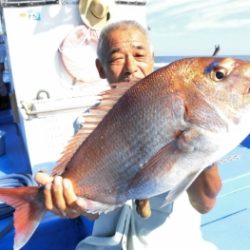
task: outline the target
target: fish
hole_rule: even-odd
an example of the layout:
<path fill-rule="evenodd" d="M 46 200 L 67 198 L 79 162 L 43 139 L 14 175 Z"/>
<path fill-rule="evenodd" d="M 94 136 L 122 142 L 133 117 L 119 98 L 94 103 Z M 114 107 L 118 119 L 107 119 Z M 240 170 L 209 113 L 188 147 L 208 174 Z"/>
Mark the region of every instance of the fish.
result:
<path fill-rule="evenodd" d="M 112 84 L 110 89 L 100 95 L 100 103 L 85 113 L 83 126 L 69 142 L 64 152 L 52 171 L 53 176 L 58 175 L 71 180 L 76 194 L 86 201 L 88 213 L 106 213 L 122 205 L 129 200 L 144 200 L 160 194 L 166 193 L 165 205 L 175 200 L 178 195 L 185 191 L 204 169 L 218 160 L 238 145 L 250 132 L 250 62 L 238 59 L 218 57 L 193 57 L 179 60 L 159 69 L 135 83 L 126 82 Z M 0 188 L 0 199 L 15 208 L 14 217 L 15 234 L 14 241 L 14 250 L 19 249 L 26 244 L 36 229 L 46 211 L 44 206 L 43 187 Z"/>

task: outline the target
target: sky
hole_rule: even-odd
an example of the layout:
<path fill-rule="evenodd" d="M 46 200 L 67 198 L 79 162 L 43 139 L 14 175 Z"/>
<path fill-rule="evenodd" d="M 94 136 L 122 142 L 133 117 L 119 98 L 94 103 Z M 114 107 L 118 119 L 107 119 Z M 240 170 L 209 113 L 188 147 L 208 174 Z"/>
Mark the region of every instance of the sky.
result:
<path fill-rule="evenodd" d="M 219 55 L 250 55 L 250 0 L 147 0 L 146 14 L 147 16 L 147 23 L 150 28 L 150 35 L 156 55 L 211 55 L 214 51 L 215 45 L 220 45 Z"/>

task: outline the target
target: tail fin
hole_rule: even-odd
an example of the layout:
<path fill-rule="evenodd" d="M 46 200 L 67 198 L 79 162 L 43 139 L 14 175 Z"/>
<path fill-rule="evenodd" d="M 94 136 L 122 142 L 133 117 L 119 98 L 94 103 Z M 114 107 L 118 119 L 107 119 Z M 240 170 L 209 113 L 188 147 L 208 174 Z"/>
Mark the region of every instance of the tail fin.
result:
<path fill-rule="evenodd" d="M 16 188 L 0 188 L 0 200 L 15 208 L 14 217 L 15 236 L 14 239 L 14 250 L 18 250 L 19 249 L 26 244 L 26 243 L 30 238 L 38 226 L 40 221 L 45 213 L 45 209 L 42 200 L 42 193 L 38 187 L 20 187 Z"/>

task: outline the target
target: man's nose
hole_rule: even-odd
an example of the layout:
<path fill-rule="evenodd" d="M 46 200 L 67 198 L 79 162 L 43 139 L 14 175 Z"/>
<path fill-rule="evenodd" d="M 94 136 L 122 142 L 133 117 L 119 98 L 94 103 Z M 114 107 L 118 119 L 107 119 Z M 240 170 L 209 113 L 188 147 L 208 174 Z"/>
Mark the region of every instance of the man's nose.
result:
<path fill-rule="evenodd" d="M 137 69 L 137 62 L 135 58 L 131 55 L 128 55 L 126 61 L 126 65 L 125 65 L 127 73 L 131 73 L 130 74 L 134 73 Z"/>

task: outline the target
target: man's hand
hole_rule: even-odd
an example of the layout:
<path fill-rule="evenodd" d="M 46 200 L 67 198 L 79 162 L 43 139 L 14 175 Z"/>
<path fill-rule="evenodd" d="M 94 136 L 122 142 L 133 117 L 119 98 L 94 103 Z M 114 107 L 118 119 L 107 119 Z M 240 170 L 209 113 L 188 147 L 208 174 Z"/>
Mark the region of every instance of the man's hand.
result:
<path fill-rule="evenodd" d="M 221 179 L 219 175 L 217 163 L 214 163 L 214 164 L 206 168 L 196 179 L 188 189 L 187 192 L 189 196 L 189 199 L 192 205 L 195 209 L 201 213 L 206 213 L 211 210 L 214 206 L 216 201 L 217 194 L 218 194 L 221 188 L 222 184 Z"/>
<path fill-rule="evenodd" d="M 36 174 L 35 178 L 38 183 L 44 187 L 44 204 L 46 209 L 58 215 L 70 218 L 75 218 L 81 215 L 83 215 L 91 219 L 97 219 L 98 215 L 86 213 L 86 202 L 82 199 L 77 197 L 73 189 L 73 186 L 70 180 L 64 179 L 60 176 L 52 177 L 45 173 L 40 173 L 40 172 Z"/>
<path fill-rule="evenodd" d="M 147 218 L 151 216 L 151 210 L 150 203 L 149 199 L 144 199 L 140 200 L 135 200 L 136 208 L 138 214 L 143 218 Z"/>

